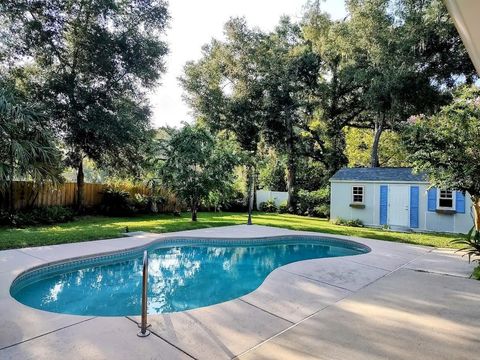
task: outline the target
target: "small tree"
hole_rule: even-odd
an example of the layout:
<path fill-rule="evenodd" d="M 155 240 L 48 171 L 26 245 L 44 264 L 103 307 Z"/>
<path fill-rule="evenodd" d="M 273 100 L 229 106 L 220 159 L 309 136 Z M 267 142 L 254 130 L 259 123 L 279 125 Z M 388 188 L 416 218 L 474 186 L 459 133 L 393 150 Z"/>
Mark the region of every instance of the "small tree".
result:
<path fill-rule="evenodd" d="M 427 173 L 432 184 L 436 186 L 470 193 L 474 217 L 475 232 L 480 232 L 480 102 L 480 89 L 475 86 L 465 86 L 455 91 L 453 103 L 444 107 L 436 114 L 430 117 L 420 116 L 411 118 L 405 132 L 405 142 L 407 149 L 411 153 L 410 158 L 416 169 Z"/>
<path fill-rule="evenodd" d="M 166 185 L 170 187 L 181 199 L 190 205 L 192 221 L 196 221 L 198 209 L 201 202 L 207 199 L 210 193 L 219 193 L 233 181 L 233 169 L 237 161 L 236 155 L 233 149 L 220 142 L 215 138 L 203 127 L 192 125 L 187 125 L 168 140 L 165 152 L 166 159 L 160 169 L 161 177 Z"/>

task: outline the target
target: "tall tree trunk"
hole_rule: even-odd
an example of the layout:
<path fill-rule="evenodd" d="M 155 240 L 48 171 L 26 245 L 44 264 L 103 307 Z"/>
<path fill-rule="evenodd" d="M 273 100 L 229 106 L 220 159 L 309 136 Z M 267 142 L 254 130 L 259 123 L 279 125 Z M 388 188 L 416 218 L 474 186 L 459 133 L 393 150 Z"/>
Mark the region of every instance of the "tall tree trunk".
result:
<path fill-rule="evenodd" d="M 255 178 L 255 169 L 253 165 L 249 165 L 248 172 L 249 181 L 248 194 L 248 216 L 247 225 L 252 225 L 252 215 L 254 204 Z"/>
<path fill-rule="evenodd" d="M 287 188 L 288 192 L 287 205 L 288 208 L 294 210 L 294 209 L 296 205 L 296 185 L 295 187 L 296 180 L 296 164 L 294 163 L 294 159 L 289 158 L 287 162 Z"/>
<path fill-rule="evenodd" d="M 191 220 L 193 221 L 197 221 L 197 207 L 198 209 L 197 201 L 194 199 L 193 198 L 191 205 Z"/>
<path fill-rule="evenodd" d="M 332 74 L 331 87 L 329 97 L 331 100 L 330 106 L 328 107 L 326 116 L 329 120 L 327 128 L 327 136 L 331 143 L 331 148 L 327 152 L 323 151 L 324 155 L 324 163 L 327 171 L 326 175 L 330 177 L 339 169 L 348 164 L 348 159 L 345 153 L 345 148 L 346 144 L 343 129 L 346 124 L 339 116 L 342 111 L 338 106 L 339 98 L 338 92 L 339 92 L 338 70 L 339 68 L 340 58 L 336 58 L 330 65 L 330 69 Z"/>
<path fill-rule="evenodd" d="M 480 231 L 480 196 L 471 196 L 473 212 L 474 221 L 475 229 L 476 231 Z"/>
<path fill-rule="evenodd" d="M 84 210 L 84 177 L 83 162 L 83 158 L 84 157 L 80 156 L 77 172 L 77 210 L 81 212 L 82 211 Z"/>
<path fill-rule="evenodd" d="M 197 221 L 197 214 L 198 200 L 199 202 L 197 195 L 197 164 L 195 161 L 194 166 L 193 175 L 194 173 L 193 182 L 193 193 L 191 201 L 191 221 Z"/>
<path fill-rule="evenodd" d="M 378 122 L 375 123 L 375 128 L 374 139 L 371 152 L 371 167 L 373 168 L 378 167 L 380 166 L 379 159 L 379 144 L 382 133 L 384 129 L 384 121 L 383 119 Z"/>
<path fill-rule="evenodd" d="M 287 149 L 288 153 L 287 158 L 287 188 L 288 192 L 287 207 L 290 209 L 294 210 L 296 203 L 296 164 L 295 149 L 293 129 L 292 123 L 289 116 L 287 125 L 289 133 L 287 140 Z"/>
<path fill-rule="evenodd" d="M 8 208 L 10 213 L 13 213 L 15 209 L 15 202 L 14 185 L 15 163 L 15 158 L 13 148 L 13 144 L 11 144 L 10 149 L 10 163 L 9 184 L 9 193 L 8 200 L 9 204 Z"/>

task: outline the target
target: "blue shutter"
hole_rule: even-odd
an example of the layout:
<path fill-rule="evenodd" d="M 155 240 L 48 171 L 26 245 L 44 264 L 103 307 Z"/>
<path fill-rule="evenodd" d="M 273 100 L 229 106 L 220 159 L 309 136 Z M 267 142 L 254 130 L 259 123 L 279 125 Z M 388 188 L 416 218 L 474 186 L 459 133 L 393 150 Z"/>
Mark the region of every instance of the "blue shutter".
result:
<path fill-rule="evenodd" d="M 456 206 L 455 208 L 457 213 L 465 213 L 465 197 L 463 193 L 459 191 L 457 191 L 456 194 Z"/>
<path fill-rule="evenodd" d="M 410 227 L 413 228 L 418 228 L 419 226 L 419 187 L 417 186 L 411 186 L 410 189 Z"/>
<path fill-rule="evenodd" d="M 386 185 L 381 185 L 380 188 L 380 225 L 385 225 L 387 224 L 388 204 L 388 186 Z"/>
<path fill-rule="evenodd" d="M 428 191 L 428 211 L 434 212 L 435 210 L 436 212 L 437 198 L 436 200 L 437 194 L 437 189 L 435 188 L 430 188 Z"/>

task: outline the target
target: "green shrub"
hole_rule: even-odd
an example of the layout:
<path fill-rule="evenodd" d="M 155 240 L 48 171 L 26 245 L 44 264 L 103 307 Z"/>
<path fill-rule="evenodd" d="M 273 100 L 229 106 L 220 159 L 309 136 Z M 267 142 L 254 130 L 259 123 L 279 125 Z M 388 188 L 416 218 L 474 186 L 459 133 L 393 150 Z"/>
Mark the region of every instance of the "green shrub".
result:
<path fill-rule="evenodd" d="M 313 191 L 300 190 L 297 195 L 297 200 L 296 213 L 300 215 L 322 217 L 329 217 L 330 192 L 329 187 Z"/>
<path fill-rule="evenodd" d="M 12 224 L 12 214 L 9 213 L 9 212 L 2 210 L 0 210 L 0 226 L 7 226 Z"/>
<path fill-rule="evenodd" d="M 167 200 L 166 198 L 162 196 L 157 194 L 158 195 L 150 195 L 147 197 L 148 201 L 148 212 L 151 213 L 158 213 L 162 207 L 162 206 L 166 204 Z"/>
<path fill-rule="evenodd" d="M 348 219 L 337 218 L 332 222 L 336 225 L 346 226 L 355 227 L 362 227 L 364 226 L 362 221 L 359 219 L 348 220 Z"/>
<path fill-rule="evenodd" d="M 288 202 L 286 201 L 285 201 L 281 203 L 278 208 L 278 212 L 282 214 L 286 213 L 290 213 L 289 212 Z"/>
<path fill-rule="evenodd" d="M 328 204 L 322 204 L 314 207 L 312 215 L 316 217 L 324 218 L 328 218 L 330 215 L 330 205 Z"/>
<path fill-rule="evenodd" d="M 272 200 L 268 200 L 268 201 L 260 203 L 260 211 L 272 213 L 275 212 L 277 212 L 277 207 L 274 201 Z"/>
<path fill-rule="evenodd" d="M 37 222 L 41 224 L 51 224 L 67 222 L 73 220 L 75 212 L 71 208 L 59 206 L 48 206 L 50 207 L 37 208 L 32 210 L 30 214 L 35 220 Z"/>
<path fill-rule="evenodd" d="M 240 191 L 234 191 L 229 198 L 222 202 L 222 210 L 233 212 L 243 212 L 248 211 L 248 197 Z"/>
<path fill-rule="evenodd" d="M 131 198 L 131 203 L 134 208 L 134 212 L 137 213 L 147 214 L 152 213 L 158 213 L 163 205 L 166 201 L 162 196 L 158 195 L 147 195 L 136 193 Z"/>
<path fill-rule="evenodd" d="M 149 212 L 149 196 L 138 193 L 135 193 L 131 199 L 131 204 L 133 207 L 135 212 L 145 213 Z"/>
<path fill-rule="evenodd" d="M 114 188 L 108 188 L 103 191 L 102 203 L 101 201 L 100 209 L 103 214 L 110 216 L 130 216 L 136 213 L 136 209 L 134 205 L 134 201 L 130 198 L 130 194 L 128 192 Z"/>
<path fill-rule="evenodd" d="M 478 280 L 480 280 L 480 265 L 478 265 L 474 270 L 472 274 L 472 278 Z"/>
<path fill-rule="evenodd" d="M 103 193 L 102 201 L 100 207 L 100 211 L 107 216 L 131 216 L 137 214 L 141 214 L 158 213 L 163 205 L 166 201 L 165 198 L 157 194 L 153 195 L 147 195 L 139 193 L 135 193 L 132 197 L 129 192 L 113 187 L 108 187 Z"/>
<path fill-rule="evenodd" d="M 11 213 L 4 211 L 0 211 L 0 225 L 4 225 L 18 227 L 41 225 L 48 225 L 67 222 L 73 220 L 75 213 L 71 208 L 59 206 L 49 206 Z"/>

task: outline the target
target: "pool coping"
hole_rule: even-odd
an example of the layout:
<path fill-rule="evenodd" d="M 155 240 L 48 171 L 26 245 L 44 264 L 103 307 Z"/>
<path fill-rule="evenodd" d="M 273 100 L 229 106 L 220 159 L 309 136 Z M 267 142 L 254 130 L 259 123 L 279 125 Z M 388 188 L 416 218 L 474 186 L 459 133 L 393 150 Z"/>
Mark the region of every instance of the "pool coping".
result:
<path fill-rule="evenodd" d="M 0 273 L 5 278 L 9 278 L 8 287 L 21 275 L 37 268 L 66 263 L 76 259 L 93 259 L 103 256 L 139 251 L 160 242 L 167 242 L 173 239 L 191 238 L 196 240 L 207 237 L 231 241 L 240 239 L 231 234 L 241 233 L 243 238 L 255 239 L 268 238 L 274 240 L 288 235 L 311 236 L 358 243 L 369 247 L 371 251 L 366 254 L 344 257 L 339 257 L 300 261 L 274 269 L 264 280 L 260 286 L 247 295 L 221 303 L 176 313 L 153 315 L 148 315 L 154 325 L 154 335 L 185 355 L 196 358 L 208 358 L 207 353 L 212 349 L 204 349 L 196 354 L 196 347 L 201 347 L 198 342 L 193 345 L 183 343 L 181 339 L 170 338 L 164 327 L 164 320 L 170 317 L 172 321 L 189 316 L 200 317 L 215 313 L 214 320 L 235 306 L 256 313 L 259 318 L 263 316 L 266 320 L 276 324 L 273 329 L 267 329 L 260 335 L 261 339 L 250 339 L 243 344 L 233 344 L 229 358 L 239 356 L 257 347 L 264 342 L 313 316 L 317 311 L 313 312 L 299 321 L 282 320 L 281 310 L 275 309 L 271 311 L 259 302 L 275 276 L 286 277 L 293 276 L 326 288 L 330 291 L 344 291 L 347 297 L 376 281 L 402 268 L 418 271 L 430 271 L 428 263 L 412 264 L 417 260 L 430 256 L 439 256 L 441 251 L 448 251 L 416 245 L 305 231 L 298 231 L 262 226 L 237 225 L 162 234 L 145 233 L 131 237 L 52 246 L 48 247 L 9 250 L 0 252 L 0 256 L 12 250 L 43 261 L 34 265 L 26 265 Z M 0 350 L 14 347 L 39 337 L 47 336 L 52 331 L 61 331 L 65 326 L 74 328 L 82 326 L 76 324 L 88 324 L 91 319 L 98 321 L 121 321 L 116 319 L 130 319 L 127 321 L 139 321 L 134 317 L 96 317 L 53 313 L 27 307 L 11 297 L 8 290 L 8 307 L 15 307 L 11 312 L 26 312 L 40 316 L 42 322 L 51 323 L 51 327 L 32 330 L 32 334 L 21 334 L 22 338 L 18 338 L 8 344 L 0 343 Z M 304 266 L 315 268 L 320 260 L 323 267 L 325 260 L 329 260 L 329 267 L 347 263 L 353 267 L 374 273 L 373 279 L 362 286 L 342 289 L 334 283 L 319 283 L 295 273 Z M 60 257 L 56 260 L 48 260 L 37 255 L 44 250 L 49 254 L 55 254 L 55 249 L 67 249 L 66 253 L 87 247 L 93 249 L 98 245 L 103 249 L 111 248 L 119 245 L 117 249 L 106 251 L 96 251 L 80 256 Z M 392 253 L 396 261 L 404 262 L 399 266 L 392 268 L 392 264 L 386 263 L 388 270 L 381 261 L 390 260 L 388 253 Z M 433 272 L 443 272 L 448 275 L 466 277 L 466 271 L 455 273 L 455 268 L 451 272 L 433 269 Z M 189 330 L 188 335 L 194 340 L 199 331 L 196 327 Z M 138 344 L 138 339 L 132 338 L 132 344 Z M 10 320 L 0 317 L 0 322 Z M 241 324 L 232 324 L 233 329 Z M 263 236 L 258 236 L 259 233 L 268 233 Z M 0 311 L 3 304 L 0 300 Z M 251 319 L 252 323 L 258 319 Z M 178 320 L 180 324 L 185 320 Z M 214 356 L 219 354 L 209 353 Z"/>

